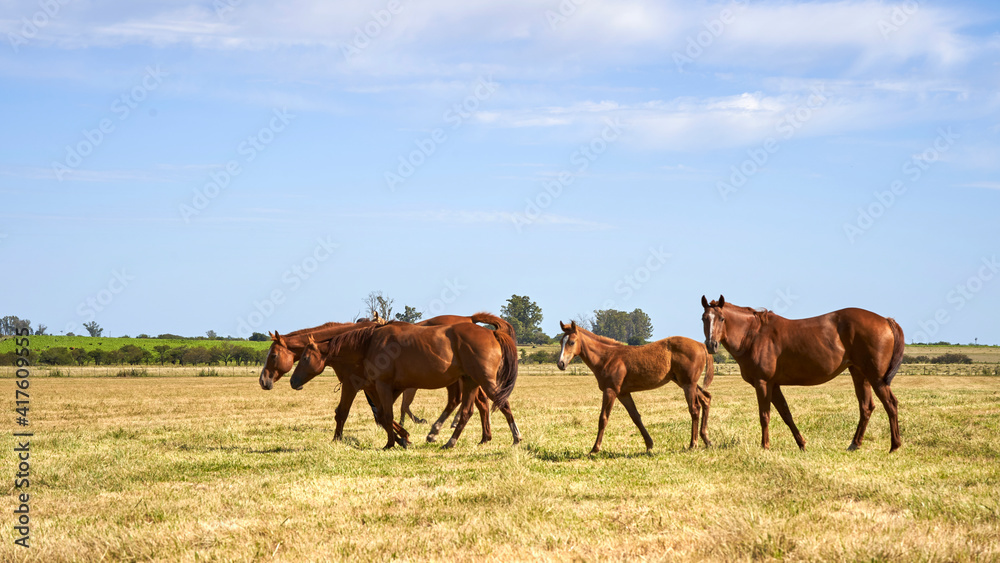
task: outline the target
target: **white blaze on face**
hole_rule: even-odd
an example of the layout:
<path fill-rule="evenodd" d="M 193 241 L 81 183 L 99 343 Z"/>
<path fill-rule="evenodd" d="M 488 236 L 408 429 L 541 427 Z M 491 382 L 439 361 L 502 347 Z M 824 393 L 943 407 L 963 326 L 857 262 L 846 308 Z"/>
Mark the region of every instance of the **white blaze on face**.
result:
<path fill-rule="evenodd" d="M 713 310 L 710 310 L 708 313 L 709 322 L 708 327 L 708 332 L 707 336 L 709 340 L 714 339 L 714 334 L 715 314 Z"/>
<path fill-rule="evenodd" d="M 559 360 L 563 362 L 564 364 L 567 363 L 564 358 L 565 353 L 565 349 L 569 334 L 565 334 L 561 340 L 561 348 L 560 353 Z"/>

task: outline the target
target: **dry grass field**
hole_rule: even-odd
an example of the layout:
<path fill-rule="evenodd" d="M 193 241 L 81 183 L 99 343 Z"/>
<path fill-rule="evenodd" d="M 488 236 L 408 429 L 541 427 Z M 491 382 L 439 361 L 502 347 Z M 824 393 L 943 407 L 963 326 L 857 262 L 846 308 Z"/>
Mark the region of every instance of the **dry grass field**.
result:
<path fill-rule="evenodd" d="M 587 456 L 595 436 L 600 393 L 585 366 L 574 366 L 580 375 L 563 375 L 537 368 L 524 368 L 511 403 L 526 441 L 513 448 L 501 415 L 494 415 L 494 442 L 480 447 L 478 421 L 473 419 L 454 451 L 418 441 L 408 450 L 381 451 L 384 440 L 362 399 L 355 404 L 342 442 L 332 442 L 336 379 L 324 375 L 296 393 L 282 379 L 273 392 L 260 391 L 255 376 L 107 378 L 34 376 L 31 387 L 31 549 L 13 545 L 15 464 L 6 462 L 5 538 L 0 550 L 2 561 L 241 561 L 444 560 L 977 561 L 1000 559 L 1000 378 L 899 375 L 895 381 L 904 445 L 890 456 L 885 413 L 877 409 L 861 451 L 845 452 L 856 423 L 857 409 L 849 377 L 822 386 L 785 391 L 793 413 L 809 444 L 801 453 L 775 413 L 772 423 L 772 451 L 760 451 L 756 405 L 750 388 L 740 378 L 721 375 L 714 380 L 710 431 L 714 448 L 684 450 L 690 425 L 680 390 L 673 385 L 635 397 L 657 447 L 650 455 L 621 405 L 615 406 L 601 455 Z M 436 416 L 444 401 L 444 391 L 418 392 L 415 410 L 424 417 Z M 10 429 L 14 427 L 14 379 L 0 379 Z M 1 446 L 12 460 L 13 436 L 7 431 Z M 420 438 L 427 427 L 406 424 Z"/>

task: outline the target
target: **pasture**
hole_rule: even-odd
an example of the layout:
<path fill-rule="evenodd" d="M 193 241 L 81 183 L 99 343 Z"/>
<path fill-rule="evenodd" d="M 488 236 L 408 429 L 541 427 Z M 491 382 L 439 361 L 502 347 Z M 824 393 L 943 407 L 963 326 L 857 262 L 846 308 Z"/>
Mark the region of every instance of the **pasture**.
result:
<path fill-rule="evenodd" d="M 967 561 L 1000 559 L 1000 378 L 898 376 L 893 387 L 899 399 L 903 448 L 890 456 L 886 415 L 879 405 L 860 452 L 845 452 L 857 422 L 857 405 L 848 376 L 819 387 L 786 389 L 787 398 L 809 448 L 800 453 L 787 429 L 773 415 L 771 451 L 760 451 L 755 398 L 739 376 L 718 375 L 712 385 L 711 449 L 685 450 L 690 424 L 681 391 L 673 384 L 634 397 L 656 445 L 650 456 L 622 406 L 615 406 L 600 455 L 586 455 L 595 436 L 601 395 L 586 366 L 574 365 L 580 376 L 525 370 L 510 401 L 526 441 L 514 448 L 501 416 L 494 414 L 494 442 L 480 447 L 478 419 L 473 418 L 454 451 L 418 441 L 408 450 L 381 451 L 385 434 L 375 426 L 363 398 L 355 403 L 341 443 L 331 442 L 337 382 L 328 372 L 297 393 L 282 379 L 270 393 L 260 390 L 255 376 L 113 378 L 47 377 L 38 369 L 32 381 L 31 549 L 12 545 L 14 489 L 10 484 L 5 506 L 7 539 L 0 547 L 2 561 L 56 561 L 564 560 L 679 559 L 684 560 Z M 435 417 L 444 402 L 444 391 L 419 391 L 413 410 L 423 417 Z M 14 380 L 4 379 L 5 412 L 13 413 Z M 406 425 L 420 441 L 428 425 Z M 9 432 L 2 447 L 10 453 L 15 445 Z"/>

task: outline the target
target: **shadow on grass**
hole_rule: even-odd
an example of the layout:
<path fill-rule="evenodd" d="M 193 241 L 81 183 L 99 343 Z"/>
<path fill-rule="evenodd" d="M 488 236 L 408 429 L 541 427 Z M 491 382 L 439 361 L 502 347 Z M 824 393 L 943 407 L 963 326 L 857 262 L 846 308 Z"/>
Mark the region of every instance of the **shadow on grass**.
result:
<path fill-rule="evenodd" d="M 552 450 L 532 444 L 524 444 L 522 448 L 533 457 L 541 461 L 558 462 L 594 459 L 628 459 L 651 458 L 657 455 L 655 452 L 635 452 L 627 453 L 603 451 L 596 454 L 590 454 L 589 450 L 583 448 L 577 449 Z"/>

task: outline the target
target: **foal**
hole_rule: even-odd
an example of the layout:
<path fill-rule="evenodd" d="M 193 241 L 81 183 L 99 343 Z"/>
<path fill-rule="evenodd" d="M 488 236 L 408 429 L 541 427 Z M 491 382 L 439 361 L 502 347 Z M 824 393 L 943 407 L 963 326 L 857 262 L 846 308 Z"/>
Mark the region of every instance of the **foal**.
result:
<path fill-rule="evenodd" d="M 700 434 L 706 446 L 712 445 L 707 435 L 707 423 L 712 395 L 698 384 L 702 369 L 705 369 L 705 387 L 710 384 L 714 375 L 714 364 L 704 345 L 694 340 L 679 336 L 671 337 L 641 346 L 629 346 L 609 338 L 597 335 L 580 327 L 573 321 L 570 325 L 560 324 L 564 334 L 557 366 L 563 371 L 575 356 L 579 355 L 595 375 L 604 395 L 597 437 L 591 453 L 599 452 L 608 419 L 616 398 L 623 404 L 642 435 L 648 452 L 653 446 L 653 442 L 643 423 L 630 393 L 655 389 L 672 380 L 683 389 L 692 421 L 690 448 L 695 447 L 699 433 L 699 417 L 701 413 Z"/>

